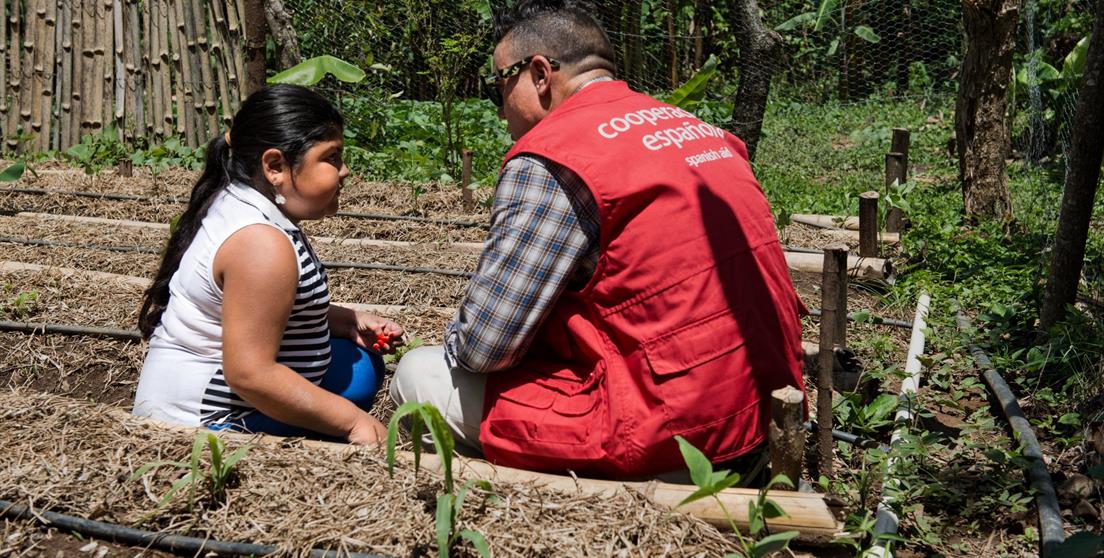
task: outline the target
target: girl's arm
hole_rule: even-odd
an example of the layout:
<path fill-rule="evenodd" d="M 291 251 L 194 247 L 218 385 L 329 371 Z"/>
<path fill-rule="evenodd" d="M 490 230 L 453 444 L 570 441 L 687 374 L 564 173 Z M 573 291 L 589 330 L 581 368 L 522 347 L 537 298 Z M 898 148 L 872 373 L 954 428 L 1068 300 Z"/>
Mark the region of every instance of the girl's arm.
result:
<path fill-rule="evenodd" d="M 364 349 L 370 349 L 379 339 L 379 335 L 384 334 L 389 341 L 381 345 L 378 350 L 382 353 L 387 353 L 392 351 L 403 344 L 402 337 L 404 330 L 399 324 L 387 319 L 367 312 L 363 312 L 340 306 L 331 304 L 328 315 L 332 335 L 351 340 Z"/>
<path fill-rule="evenodd" d="M 294 301 L 298 280 L 298 267 L 293 248 L 282 232 L 268 225 L 252 225 L 241 229 L 224 242 L 214 258 L 214 277 L 223 290 L 223 368 L 227 382 L 237 395 L 273 419 L 329 435 L 345 437 L 352 443 L 378 442 L 386 438 L 386 430 L 380 422 L 342 397 L 316 386 L 289 368 L 275 362 Z"/>

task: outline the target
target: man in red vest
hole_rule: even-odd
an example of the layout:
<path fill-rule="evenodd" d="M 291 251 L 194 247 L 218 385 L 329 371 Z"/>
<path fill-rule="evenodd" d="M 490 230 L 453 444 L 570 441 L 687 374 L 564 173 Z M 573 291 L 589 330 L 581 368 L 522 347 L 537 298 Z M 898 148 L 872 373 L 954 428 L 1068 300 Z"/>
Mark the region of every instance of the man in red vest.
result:
<path fill-rule="evenodd" d="M 444 346 L 413 350 L 400 363 L 390 391 L 397 402 L 429 401 L 441 409 L 458 440 L 498 464 L 534 470 L 622 478 L 656 475 L 685 469 L 675 438 L 680 434 L 716 462 L 731 460 L 760 448 L 766 439 L 770 391 L 787 385 L 802 386 L 799 308 L 768 204 L 753 175 L 743 142 L 725 131 L 614 80 L 614 52 L 601 26 L 584 10 L 567 1 L 520 2 L 498 21 L 491 94 L 516 143 L 506 156 L 496 190 L 489 235 L 464 300 L 446 330 Z"/>

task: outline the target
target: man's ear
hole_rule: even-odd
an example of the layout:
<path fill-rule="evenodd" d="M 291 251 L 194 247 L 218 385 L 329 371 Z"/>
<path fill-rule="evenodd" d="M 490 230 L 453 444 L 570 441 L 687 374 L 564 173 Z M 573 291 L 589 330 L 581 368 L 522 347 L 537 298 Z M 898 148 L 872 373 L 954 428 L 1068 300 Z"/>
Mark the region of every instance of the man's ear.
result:
<path fill-rule="evenodd" d="M 274 148 L 270 148 L 263 152 L 260 159 L 262 173 L 267 181 L 275 187 L 281 186 L 288 167 L 287 162 L 280 150 Z"/>
<path fill-rule="evenodd" d="M 530 63 L 531 69 L 531 75 L 535 86 L 540 94 L 544 94 L 551 90 L 551 81 L 553 70 L 546 57 L 537 54 Z"/>

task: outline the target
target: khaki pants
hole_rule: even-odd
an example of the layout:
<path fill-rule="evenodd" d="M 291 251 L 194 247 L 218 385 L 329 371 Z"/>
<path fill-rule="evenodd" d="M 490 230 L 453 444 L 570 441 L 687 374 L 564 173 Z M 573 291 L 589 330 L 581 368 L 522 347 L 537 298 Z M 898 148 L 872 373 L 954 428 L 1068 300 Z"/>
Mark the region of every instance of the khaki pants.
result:
<path fill-rule="evenodd" d="M 485 375 L 450 369 L 445 361 L 443 346 L 424 346 L 408 351 L 400 361 L 390 387 L 390 395 L 397 405 L 412 401 L 432 404 L 441 412 L 457 443 L 457 451 L 465 454 L 461 445 L 481 452 L 479 435 L 486 379 Z"/>

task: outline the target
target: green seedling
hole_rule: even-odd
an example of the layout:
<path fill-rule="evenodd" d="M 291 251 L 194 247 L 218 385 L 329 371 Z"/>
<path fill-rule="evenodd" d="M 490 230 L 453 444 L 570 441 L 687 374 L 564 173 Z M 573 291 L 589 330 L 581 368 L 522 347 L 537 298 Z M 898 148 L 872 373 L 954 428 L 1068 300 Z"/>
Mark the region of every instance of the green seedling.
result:
<path fill-rule="evenodd" d="M 718 495 L 723 490 L 737 485 L 741 478 L 739 473 L 726 470 L 714 471 L 712 464 L 704 454 L 681 436 L 676 436 L 680 451 L 688 467 L 692 480 L 699 489 L 677 504 L 681 506 L 703 498 L 712 497 L 721 509 L 735 534 L 741 550 L 741 554 L 730 554 L 725 557 L 759 558 L 786 549 L 790 541 L 798 535 L 798 531 L 788 531 L 769 535 L 767 520 L 787 515 L 777 503 L 767 498 L 768 489 L 779 484 L 793 488 L 793 482 L 784 475 L 777 475 L 765 487 L 760 490 L 755 501 L 749 502 L 748 525 L 748 535 L 742 534 Z M 762 533 L 767 535 L 759 538 Z"/>
<path fill-rule="evenodd" d="M 396 410 L 389 424 L 387 442 L 387 457 L 388 471 L 393 477 L 399 422 L 403 417 L 410 417 L 411 436 L 414 441 L 413 447 L 416 474 L 420 467 L 422 429 L 428 429 L 437 453 L 441 458 L 444 475 L 444 492 L 438 495 L 435 522 L 439 558 L 447 558 L 450 554 L 450 549 L 461 539 L 467 540 L 481 556 L 490 557 L 489 544 L 480 532 L 469 529 L 457 529 L 459 512 L 463 505 L 465 497 L 474 486 L 489 494 L 493 493 L 491 484 L 484 480 L 466 482 L 458 491 L 454 490 L 452 470 L 452 454 L 455 447 L 455 442 L 440 412 L 430 403 L 406 402 Z"/>
<path fill-rule="evenodd" d="M 169 490 L 158 500 L 157 509 L 162 508 L 170 502 L 179 491 L 187 487 L 189 508 L 193 510 L 199 486 L 205 486 L 215 503 L 224 501 L 227 488 L 237 479 L 237 465 L 253 446 L 248 444 L 225 456 L 225 444 L 212 433 L 199 432 L 194 440 L 189 462 L 179 461 L 155 461 L 143 465 L 130 476 L 128 482 L 139 479 L 152 470 L 165 466 L 170 466 L 188 471 L 185 475 L 173 482 Z M 210 466 L 206 471 L 201 468 L 200 459 L 205 445 L 210 449 Z"/>

